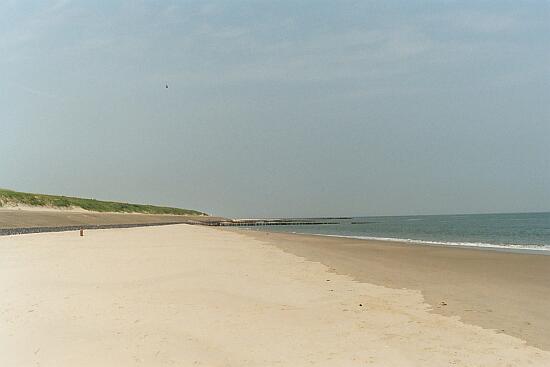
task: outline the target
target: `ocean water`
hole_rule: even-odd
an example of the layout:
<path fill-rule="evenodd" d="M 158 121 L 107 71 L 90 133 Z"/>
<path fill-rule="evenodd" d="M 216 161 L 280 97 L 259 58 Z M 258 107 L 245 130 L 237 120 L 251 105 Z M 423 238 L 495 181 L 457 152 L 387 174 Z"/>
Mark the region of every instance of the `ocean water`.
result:
<path fill-rule="evenodd" d="M 250 229 L 276 232 L 302 233 L 363 239 L 374 239 L 405 242 L 412 244 L 427 244 L 453 246 L 476 247 L 533 252 L 550 255 L 550 213 L 510 213 L 503 214 L 434 215 L 408 216 L 359 217 L 350 219 L 331 220 L 335 224 L 288 226 L 270 226 L 254 227 Z"/>

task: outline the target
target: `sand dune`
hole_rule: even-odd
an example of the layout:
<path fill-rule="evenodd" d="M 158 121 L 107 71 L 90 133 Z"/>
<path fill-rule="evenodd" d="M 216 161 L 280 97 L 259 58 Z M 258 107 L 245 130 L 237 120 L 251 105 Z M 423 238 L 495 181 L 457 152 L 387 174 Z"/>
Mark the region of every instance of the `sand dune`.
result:
<path fill-rule="evenodd" d="M 517 338 L 462 323 L 455 318 L 430 313 L 419 291 L 394 289 L 353 281 L 349 277 L 332 273 L 325 266 L 285 252 L 264 242 L 240 234 L 205 227 L 176 225 L 163 227 L 87 231 L 83 238 L 72 232 L 1 237 L 0 245 L 0 364 L 7 366 L 168 366 L 172 365 L 235 366 L 303 365 L 324 366 L 550 366 L 550 353 L 528 346 Z"/>

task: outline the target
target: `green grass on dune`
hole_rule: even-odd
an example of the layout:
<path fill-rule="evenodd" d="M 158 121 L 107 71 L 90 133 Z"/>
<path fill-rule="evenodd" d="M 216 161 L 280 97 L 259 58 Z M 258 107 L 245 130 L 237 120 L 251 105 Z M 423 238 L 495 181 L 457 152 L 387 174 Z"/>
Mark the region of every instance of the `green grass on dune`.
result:
<path fill-rule="evenodd" d="M 38 194 L 18 192 L 5 189 L 0 189 L 0 207 L 6 205 L 15 205 L 20 204 L 32 206 L 57 208 L 61 209 L 74 207 L 97 212 L 141 213 L 146 214 L 162 214 L 185 215 L 207 215 L 204 213 L 193 210 L 149 205 L 135 204 L 80 198 L 62 196 Z"/>

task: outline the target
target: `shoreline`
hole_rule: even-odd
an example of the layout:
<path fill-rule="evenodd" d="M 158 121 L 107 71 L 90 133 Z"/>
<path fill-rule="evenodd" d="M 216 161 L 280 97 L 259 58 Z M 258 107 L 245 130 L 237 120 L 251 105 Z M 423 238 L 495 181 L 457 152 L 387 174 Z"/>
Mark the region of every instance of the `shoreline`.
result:
<path fill-rule="evenodd" d="M 495 244 L 489 243 L 437 241 L 419 240 L 403 238 L 378 237 L 338 235 L 315 233 L 287 232 L 273 232 L 262 230 L 256 230 L 252 228 L 247 229 L 248 230 L 260 232 L 279 233 L 314 236 L 349 239 L 395 243 L 414 245 L 429 246 L 455 248 L 463 248 L 475 250 L 483 250 L 514 253 L 523 253 L 537 255 L 550 255 L 550 247 L 547 245 L 542 245 L 536 244 L 532 245 L 516 244 Z"/>
<path fill-rule="evenodd" d="M 398 289 L 413 289 L 421 292 L 434 313 L 452 317 L 458 317 L 464 322 L 516 336 L 539 348 L 550 350 L 550 316 L 547 311 L 550 306 L 550 257 L 530 253 L 482 248 L 472 248 L 398 242 L 300 234 L 233 229 L 225 229 L 271 244 L 287 252 L 325 265 L 336 273 L 350 276 L 357 281 Z"/>

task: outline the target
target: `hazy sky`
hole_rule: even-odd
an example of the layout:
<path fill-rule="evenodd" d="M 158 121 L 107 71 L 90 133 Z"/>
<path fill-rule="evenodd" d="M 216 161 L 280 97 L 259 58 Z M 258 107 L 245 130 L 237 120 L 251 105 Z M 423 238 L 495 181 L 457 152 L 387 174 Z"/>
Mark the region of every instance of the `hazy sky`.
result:
<path fill-rule="evenodd" d="M 198 1 L 119 1 L 13 1 L 0 2 L 0 186 L 23 191 L 51 193 L 186 207 L 226 216 L 376 215 L 550 210 L 550 1 L 542 1 Z"/>

